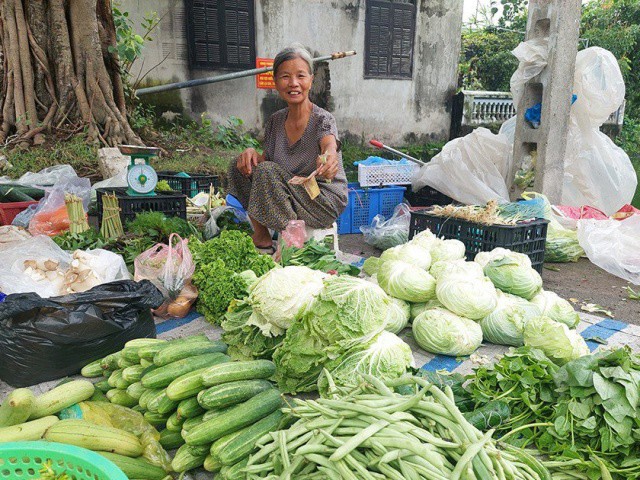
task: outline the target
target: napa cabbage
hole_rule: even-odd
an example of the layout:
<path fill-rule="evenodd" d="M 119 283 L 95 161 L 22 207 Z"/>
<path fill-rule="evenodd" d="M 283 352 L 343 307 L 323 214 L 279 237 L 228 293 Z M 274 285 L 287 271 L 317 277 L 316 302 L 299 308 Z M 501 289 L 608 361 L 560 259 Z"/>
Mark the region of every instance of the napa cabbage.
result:
<path fill-rule="evenodd" d="M 410 318 L 410 304 L 402 300 L 390 297 L 390 304 L 389 304 L 387 320 L 385 328 L 386 331 L 396 334 L 400 333 L 408 325 Z"/>
<path fill-rule="evenodd" d="M 543 290 L 530 300 L 531 302 L 539 307 L 541 314 L 546 316 L 558 322 L 564 323 L 570 328 L 575 328 L 579 323 L 580 319 L 579 315 L 568 301 L 560 297 L 554 292 Z"/>
<path fill-rule="evenodd" d="M 449 276 L 445 276 L 438 281 L 436 289 L 436 294 L 438 299 L 447 309 L 456 314 L 474 320 L 479 320 L 490 314 L 495 308 L 497 304 L 497 292 L 492 282 L 486 277 L 478 278 L 468 277 L 464 277 L 456 275 Z"/>
<path fill-rule="evenodd" d="M 526 322 L 530 319 L 541 315 L 540 309 L 535 305 L 528 301 L 520 297 L 503 293 L 499 293 L 497 306 L 494 311 L 479 321 L 483 334 L 484 339 L 494 344 L 514 346 L 522 346 L 524 343 L 524 331 Z"/>
<path fill-rule="evenodd" d="M 508 253 L 496 255 L 489 259 L 483 268 L 485 275 L 491 279 L 495 286 L 504 292 L 513 294 L 529 300 L 539 293 L 542 288 L 542 279 L 539 273 L 532 268 L 530 259 L 524 254 L 508 251 Z"/>
<path fill-rule="evenodd" d="M 403 261 L 395 260 L 385 262 L 380 266 L 377 276 L 378 283 L 386 293 L 393 297 L 410 302 L 425 302 L 435 297 L 436 282 L 434 278 L 425 270 Z"/>
<path fill-rule="evenodd" d="M 385 262 L 399 260 L 408 263 L 424 270 L 428 270 L 431 264 L 431 257 L 429 250 L 417 245 L 408 243 L 385 250 L 380 257 L 379 269 Z"/>
<path fill-rule="evenodd" d="M 481 344 L 483 339 L 481 326 L 472 320 L 461 317 L 445 309 L 435 308 L 421 313 L 413 322 L 412 329 L 414 337 L 419 346 L 430 353 L 455 356 L 472 354 Z"/>
<path fill-rule="evenodd" d="M 524 341 L 525 345 L 540 349 L 553 361 L 557 364 L 562 365 L 570 361 L 590 353 L 589 349 L 581 335 L 574 330 L 570 330 L 566 324 L 557 322 L 546 316 L 540 316 L 531 319 L 526 323 L 524 333 Z"/>

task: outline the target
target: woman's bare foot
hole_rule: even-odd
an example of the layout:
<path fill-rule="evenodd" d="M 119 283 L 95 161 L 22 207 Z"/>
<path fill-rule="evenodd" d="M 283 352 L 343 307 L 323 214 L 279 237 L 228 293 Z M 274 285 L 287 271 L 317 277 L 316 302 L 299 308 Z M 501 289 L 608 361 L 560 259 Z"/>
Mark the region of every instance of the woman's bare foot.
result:
<path fill-rule="evenodd" d="M 252 235 L 252 239 L 255 246 L 262 249 L 272 247 L 273 245 L 272 239 L 269 230 L 263 225 L 251 218 L 251 221 L 254 229 L 254 233 Z"/>

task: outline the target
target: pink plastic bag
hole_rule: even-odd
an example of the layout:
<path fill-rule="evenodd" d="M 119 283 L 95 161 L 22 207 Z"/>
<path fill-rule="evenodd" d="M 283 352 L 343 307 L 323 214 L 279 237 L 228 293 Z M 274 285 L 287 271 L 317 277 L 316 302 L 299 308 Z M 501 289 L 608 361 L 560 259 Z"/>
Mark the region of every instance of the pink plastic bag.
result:
<path fill-rule="evenodd" d="M 195 269 L 194 263 L 189 249 L 187 240 L 174 233 L 169 237 L 169 245 L 163 244 L 158 244 L 139 255 L 134 262 L 135 271 L 134 280 L 139 281 L 145 279 L 150 280 L 163 294 L 166 300 L 164 304 L 154 312 L 157 316 L 168 317 L 184 317 L 197 297 L 197 291 L 190 281 Z"/>

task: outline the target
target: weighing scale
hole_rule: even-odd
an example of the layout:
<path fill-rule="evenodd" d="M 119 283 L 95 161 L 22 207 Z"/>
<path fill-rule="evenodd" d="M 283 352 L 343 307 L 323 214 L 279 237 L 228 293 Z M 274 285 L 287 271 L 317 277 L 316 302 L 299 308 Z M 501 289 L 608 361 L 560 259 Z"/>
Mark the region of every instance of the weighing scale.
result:
<path fill-rule="evenodd" d="M 121 145 L 117 147 L 123 155 L 130 155 L 131 161 L 127 173 L 127 180 L 128 188 L 126 193 L 131 196 L 156 196 L 155 189 L 158 182 L 158 177 L 156 172 L 150 164 L 150 158 L 159 154 L 160 149 L 156 147 L 146 147 L 131 145 Z M 136 163 L 136 159 L 144 159 L 144 163 Z"/>

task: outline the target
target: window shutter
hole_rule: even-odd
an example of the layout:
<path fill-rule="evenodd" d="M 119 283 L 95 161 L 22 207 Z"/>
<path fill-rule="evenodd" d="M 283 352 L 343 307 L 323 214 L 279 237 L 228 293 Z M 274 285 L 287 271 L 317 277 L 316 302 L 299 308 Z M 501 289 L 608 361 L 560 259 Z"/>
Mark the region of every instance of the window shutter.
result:
<path fill-rule="evenodd" d="M 365 76 L 378 77 L 411 77 L 412 71 L 413 44 L 415 33 L 416 11 L 415 0 L 367 0 L 365 44 Z"/>
<path fill-rule="evenodd" d="M 228 66 L 249 67 L 253 66 L 253 62 L 254 56 L 252 51 L 253 25 L 252 19 L 253 3 L 248 0 L 225 0 L 225 31 L 227 62 Z"/>
<path fill-rule="evenodd" d="M 192 45 L 192 62 L 197 65 L 221 64 L 222 60 L 221 41 L 219 27 L 219 10 L 216 0 L 193 0 L 189 14 L 190 34 L 191 38 L 189 43 Z"/>

